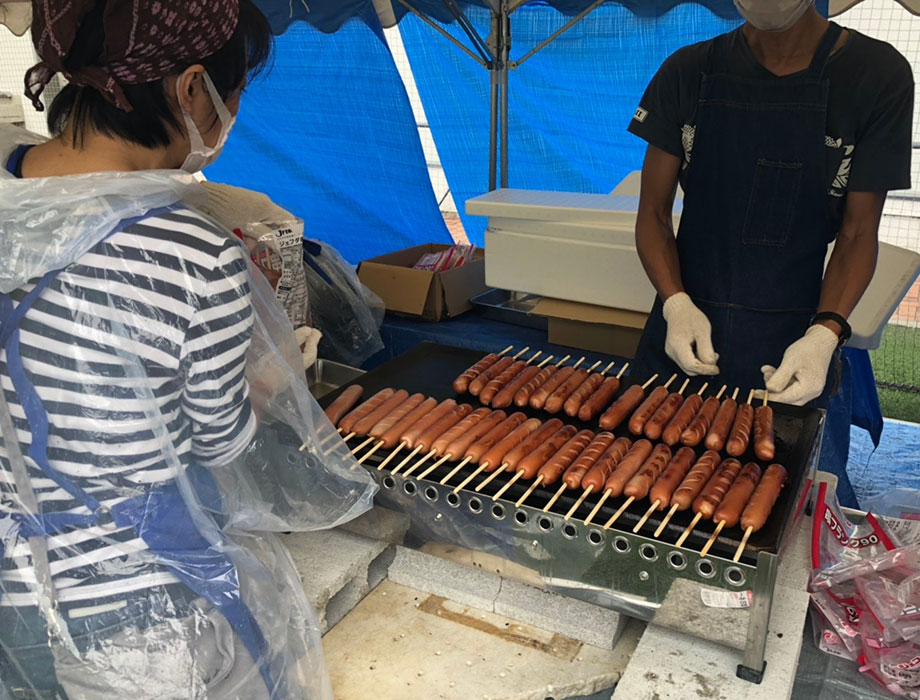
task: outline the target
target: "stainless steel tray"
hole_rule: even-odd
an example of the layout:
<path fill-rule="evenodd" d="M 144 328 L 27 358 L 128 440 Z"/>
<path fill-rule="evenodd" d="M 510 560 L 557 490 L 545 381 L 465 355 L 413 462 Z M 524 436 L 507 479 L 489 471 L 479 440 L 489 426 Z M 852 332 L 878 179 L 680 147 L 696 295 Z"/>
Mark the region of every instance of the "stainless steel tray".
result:
<path fill-rule="evenodd" d="M 366 373 L 363 370 L 328 360 L 318 359 L 307 371 L 307 379 L 310 390 L 314 397 L 318 399 L 335 390 L 355 380 Z"/>
<path fill-rule="evenodd" d="M 532 315 L 532 311 L 542 297 L 538 295 L 529 294 L 498 289 L 492 289 L 484 293 L 472 298 L 471 302 L 483 316 L 498 321 L 541 330 L 547 330 L 547 321 L 545 317 Z"/>

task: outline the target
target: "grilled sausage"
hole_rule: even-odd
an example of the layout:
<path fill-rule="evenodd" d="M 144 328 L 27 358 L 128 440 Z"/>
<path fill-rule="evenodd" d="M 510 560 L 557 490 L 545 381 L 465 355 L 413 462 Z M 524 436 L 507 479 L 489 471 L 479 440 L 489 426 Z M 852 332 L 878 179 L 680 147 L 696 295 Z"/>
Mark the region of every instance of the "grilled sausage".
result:
<path fill-rule="evenodd" d="M 764 406 L 759 406 L 755 409 L 754 422 L 754 447 L 756 456 L 763 461 L 769 461 L 775 459 L 774 417 L 772 406 L 766 405 Z"/>
<path fill-rule="evenodd" d="M 431 449 L 435 450 L 438 455 L 442 456 L 449 453 L 447 450 L 448 446 L 455 441 L 462 438 L 473 432 L 476 426 L 482 421 L 493 413 L 489 408 L 479 408 L 468 415 L 452 427 L 446 431 L 432 443 Z"/>
<path fill-rule="evenodd" d="M 726 527 L 734 527 L 738 522 L 761 477 L 762 472 L 760 467 L 754 463 L 748 463 L 743 468 L 719 504 L 714 513 L 713 519 L 716 523 L 724 522 Z"/>
<path fill-rule="evenodd" d="M 480 374 L 493 365 L 500 359 L 498 354 L 494 353 L 489 353 L 480 360 L 461 374 L 454 380 L 453 385 L 454 391 L 459 394 L 463 394 L 467 392 L 472 381 L 477 378 Z"/>
<path fill-rule="evenodd" d="M 534 479 L 541 468 L 563 448 L 577 433 L 577 429 L 573 426 L 564 426 L 519 461 L 516 467 L 516 472 L 522 472 L 523 479 Z"/>
<path fill-rule="evenodd" d="M 517 392 L 534 378 L 541 370 L 538 366 L 529 366 L 524 369 L 499 391 L 491 401 L 491 406 L 496 409 L 507 407 L 511 405 Z"/>
<path fill-rule="evenodd" d="M 645 396 L 645 392 L 641 385 L 633 385 L 626 390 L 607 410 L 601 417 L 599 423 L 601 428 L 605 430 L 613 430 L 619 426 L 627 417 L 631 415 L 643 400 Z"/>
<path fill-rule="evenodd" d="M 463 454 L 463 458 L 467 459 L 478 464 L 482 462 L 485 454 L 502 440 L 526 421 L 527 417 L 524 413 L 516 412 L 508 417 L 498 425 L 484 435 L 473 442 Z"/>
<path fill-rule="evenodd" d="M 480 465 L 487 465 L 485 470 L 490 472 L 500 468 L 506 455 L 513 449 L 519 445 L 540 428 L 542 422 L 537 419 L 528 419 L 498 442 L 492 448 L 488 450 L 480 461 Z"/>
<path fill-rule="evenodd" d="M 514 404 L 521 409 L 529 405 L 530 399 L 535 391 L 541 387 L 553 376 L 557 373 L 559 368 L 553 364 L 540 370 L 536 375 L 517 391 L 514 397 Z"/>
<path fill-rule="evenodd" d="M 747 451 L 750 440 L 754 417 L 754 408 L 749 404 L 741 404 L 737 409 L 734 421 L 730 435 L 726 445 L 726 452 L 733 457 L 739 457 Z"/>
<path fill-rule="evenodd" d="M 505 356 L 501 358 L 481 372 L 480 375 L 475 378 L 470 382 L 468 391 L 472 395 L 478 397 L 480 393 L 491 380 L 500 374 L 515 362 L 514 358 Z"/>
<path fill-rule="evenodd" d="M 544 409 L 551 414 L 556 414 L 562 410 L 566 401 L 571 395 L 587 378 L 589 373 L 587 369 L 578 369 L 573 371 L 565 381 L 550 395 L 545 404 Z"/>
<path fill-rule="evenodd" d="M 449 454 L 453 460 L 459 460 L 475 442 L 487 435 L 506 420 L 507 414 L 503 411 L 488 411 L 488 415 L 476 422 L 469 430 L 464 424 L 475 416 L 476 411 L 448 432 L 456 432 L 458 436 L 444 447 L 444 454 Z"/>
<path fill-rule="evenodd" d="M 683 481 L 696 459 L 694 449 L 685 446 L 678 449 L 661 475 L 652 487 L 649 493 L 649 498 L 653 503 L 657 502 L 659 511 L 667 508 L 675 491 Z"/>
<path fill-rule="evenodd" d="M 370 437 L 381 438 L 385 434 L 406 416 L 425 401 L 425 394 L 417 393 L 410 396 L 375 425 L 369 432 Z"/>
<path fill-rule="evenodd" d="M 616 440 L 614 434 L 607 432 L 597 434 L 585 449 L 565 472 L 562 479 L 570 489 L 576 489 L 580 487 L 586 474 L 594 467 L 598 460 Z M 621 438 L 627 442 L 631 444 L 627 438 Z"/>
<path fill-rule="evenodd" d="M 358 385 L 351 385 L 344 390 L 325 410 L 325 414 L 332 424 L 337 427 L 339 422 L 347 412 L 353 408 L 362 395 L 364 390 L 362 386 Z"/>
<path fill-rule="evenodd" d="M 679 510 L 688 510 L 713 474 L 720 461 L 719 454 L 708 450 L 698 460 L 673 494 L 671 498 L 671 506 L 677 505 Z"/>
<path fill-rule="evenodd" d="M 343 435 L 351 433 L 354 425 L 379 407 L 396 392 L 391 388 L 385 388 L 374 395 L 342 418 L 338 426 Z"/>
<path fill-rule="evenodd" d="M 432 448 L 434 442 L 451 428 L 473 412 L 473 407 L 469 404 L 460 404 L 440 417 L 439 419 L 430 425 L 428 429 L 421 434 L 415 444 L 416 447 L 422 446 L 422 453 L 428 453 Z"/>
<path fill-rule="evenodd" d="M 625 496 L 637 499 L 645 498 L 668 464 L 672 456 L 671 449 L 666 445 L 658 443 L 649 457 L 640 468 L 627 482 L 623 492 Z"/>
<path fill-rule="evenodd" d="M 687 397 L 673 418 L 663 431 L 661 438 L 665 443 L 673 447 L 679 443 L 682 433 L 690 424 L 703 404 L 703 399 L 697 394 L 693 394 Z"/>
<path fill-rule="evenodd" d="M 629 480 L 636 474 L 653 452 L 653 444 L 643 438 L 635 442 L 630 450 L 622 459 L 606 480 L 603 489 L 611 492 L 611 496 L 619 497 Z"/>
<path fill-rule="evenodd" d="M 733 399 L 729 397 L 724 400 L 718 410 L 706 437 L 705 442 L 706 448 L 719 452 L 723 449 L 728 438 L 732 427 L 737 409 L 737 402 Z"/>
<path fill-rule="evenodd" d="M 550 396 L 572 376 L 577 371 L 571 366 L 561 368 L 555 373 L 539 388 L 533 393 L 530 399 L 530 406 L 535 410 L 542 410 Z"/>
<path fill-rule="evenodd" d="M 750 529 L 756 532 L 764 526 L 787 480 L 787 473 L 785 468 L 778 464 L 773 464 L 768 467 L 741 515 L 741 525 L 744 530 Z"/>
<path fill-rule="evenodd" d="M 563 426 L 562 421 L 554 418 L 544 423 L 535 431 L 519 444 L 509 451 L 504 457 L 503 462 L 509 471 L 515 471 L 519 463 L 527 456 L 542 445 L 559 431 Z"/>
<path fill-rule="evenodd" d="M 436 422 L 446 415 L 458 405 L 454 399 L 447 399 L 439 404 L 428 413 L 420 418 L 416 423 L 405 430 L 401 436 L 400 441 L 406 445 L 406 447 L 411 449 L 415 447 L 421 435 L 431 427 Z"/>
<path fill-rule="evenodd" d="M 663 386 L 659 386 L 652 391 L 634 413 L 629 422 L 629 430 L 635 435 L 641 435 L 647 422 L 661 405 L 669 396 L 668 390 Z"/>
<path fill-rule="evenodd" d="M 582 405 L 586 399 L 590 396 L 600 387 L 604 380 L 604 375 L 597 373 L 591 373 L 575 390 L 565 401 L 564 408 L 566 415 L 573 418 L 577 416 Z"/>
<path fill-rule="evenodd" d="M 651 417 L 645 424 L 644 429 L 645 436 L 652 441 L 656 441 L 660 439 L 664 430 L 670 423 L 684 402 L 684 396 L 678 393 L 671 393 L 661 404 Z"/>
<path fill-rule="evenodd" d="M 586 489 L 591 486 L 594 492 L 599 492 L 603 490 L 608 480 L 635 447 L 629 438 L 623 437 L 614 441 L 595 462 L 591 469 L 582 477 L 581 486 Z M 644 448 L 640 447 L 640 451 Z"/>
<path fill-rule="evenodd" d="M 715 397 L 708 397 L 703 404 L 702 407 L 686 430 L 681 435 L 680 441 L 686 446 L 695 447 L 701 443 L 707 434 L 714 418 L 720 406 L 720 401 Z"/>
<path fill-rule="evenodd" d="M 541 467 L 538 474 L 543 477 L 543 484 L 551 485 L 558 481 L 566 471 L 588 447 L 596 436 L 591 430 L 582 430 L 573 437 L 552 457 Z"/>
<path fill-rule="evenodd" d="M 383 446 L 387 449 L 391 449 L 401 442 L 405 433 L 436 409 L 438 402 L 436 399 L 429 397 L 406 415 L 382 435 Z"/>
<path fill-rule="evenodd" d="M 701 513 L 704 519 L 710 519 L 713 514 L 741 471 L 741 463 L 731 457 L 721 463 L 692 504 L 695 513 Z"/>
<path fill-rule="evenodd" d="M 479 399 L 482 404 L 486 405 L 490 405 L 492 400 L 498 393 L 503 388 L 511 382 L 528 366 L 526 361 L 520 360 L 514 362 L 499 374 L 489 381 L 479 394 Z"/>
<path fill-rule="evenodd" d="M 401 389 L 397 391 L 377 408 L 360 420 L 352 427 L 352 431 L 361 436 L 367 435 L 373 427 L 409 398 L 409 393 L 405 390 Z"/>
<path fill-rule="evenodd" d="M 579 419 L 585 422 L 591 421 L 603 410 L 604 410 L 617 394 L 620 387 L 620 380 L 616 377 L 607 377 L 601 384 L 597 390 L 586 399 L 585 399 L 580 408 L 578 414 Z"/>

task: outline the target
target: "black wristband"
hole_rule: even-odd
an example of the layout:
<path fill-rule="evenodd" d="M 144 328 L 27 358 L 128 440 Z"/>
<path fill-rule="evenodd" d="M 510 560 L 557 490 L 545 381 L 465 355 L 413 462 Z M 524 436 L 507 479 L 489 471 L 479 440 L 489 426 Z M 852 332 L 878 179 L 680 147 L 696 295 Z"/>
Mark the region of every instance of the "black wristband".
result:
<path fill-rule="evenodd" d="M 835 312 L 827 311 L 816 313 L 812 318 L 809 325 L 813 325 L 819 321 L 832 321 L 838 324 L 842 329 L 839 338 L 838 347 L 842 347 L 852 337 L 852 328 L 846 319 L 841 315 Z"/>

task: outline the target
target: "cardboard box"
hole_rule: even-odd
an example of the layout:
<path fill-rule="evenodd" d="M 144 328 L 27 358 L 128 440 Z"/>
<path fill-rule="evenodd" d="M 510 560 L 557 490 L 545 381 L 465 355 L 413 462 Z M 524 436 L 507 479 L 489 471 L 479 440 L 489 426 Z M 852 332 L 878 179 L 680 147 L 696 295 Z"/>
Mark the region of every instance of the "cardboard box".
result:
<path fill-rule="evenodd" d="M 556 344 L 633 359 L 649 314 L 640 312 L 618 309 L 562 300 L 545 298 L 537 304 L 531 313 L 546 317 L 548 321 L 548 341 Z"/>
<path fill-rule="evenodd" d="M 440 244 L 427 244 L 406 249 L 369 259 L 359 264 L 358 275 L 360 280 L 382 298 L 388 311 L 432 321 L 455 317 L 471 309 L 470 299 L 486 291 L 484 253 L 480 248 L 474 253 L 474 260 L 460 267 L 438 273 L 417 270 L 412 268 L 425 253 L 441 251 L 452 246 Z"/>

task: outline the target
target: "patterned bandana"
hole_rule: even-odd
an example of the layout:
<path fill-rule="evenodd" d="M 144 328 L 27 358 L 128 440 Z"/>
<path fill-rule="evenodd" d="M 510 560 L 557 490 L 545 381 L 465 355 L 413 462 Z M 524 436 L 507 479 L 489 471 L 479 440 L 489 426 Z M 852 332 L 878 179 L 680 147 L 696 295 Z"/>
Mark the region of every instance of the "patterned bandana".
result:
<path fill-rule="evenodd" d="M 71 84 L 96 88 L 109 102 L 129 113 L 133 109 L 121 86 L 142 84 L 157 80 L 213 54 L 225 45 L 235 30 L 239 19 L 239 0 L 33 0 L 32 37 L 36 52 L 42 61 L 27 72 L 25 79 L 26 94 L 38 111 L 43 111 L 40 95 L 54 74 L 61 73 Z M 104 18 L 105 50 L 98 65 L 86 66 L 72 72 L 65 67 L 80 25 L 97 2 L 105 2 Z"/>

